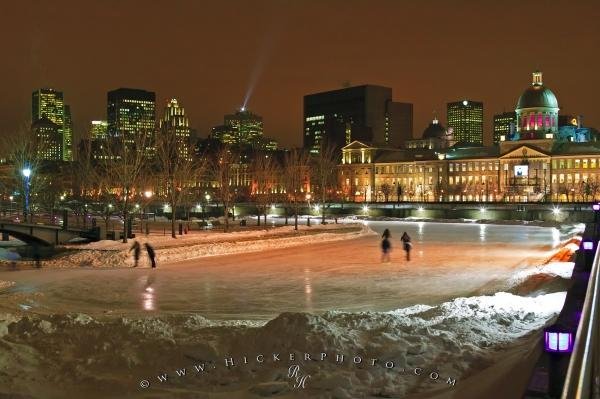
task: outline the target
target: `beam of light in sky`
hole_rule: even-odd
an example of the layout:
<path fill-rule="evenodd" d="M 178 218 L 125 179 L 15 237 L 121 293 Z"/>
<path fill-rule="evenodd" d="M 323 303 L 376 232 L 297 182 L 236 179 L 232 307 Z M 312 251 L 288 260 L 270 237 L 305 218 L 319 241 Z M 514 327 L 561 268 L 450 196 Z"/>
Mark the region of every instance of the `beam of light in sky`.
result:
<path fill-rule="evenodd" d="M 257 52 L 256 60 L 251 71 L 249 80 L 244 98 L 242 107 L 239 109 L 244 112 L 247 108 L 248 103 L 261 76 L 272 55 L 273 51 L 278 40 L 281 37 L 284 24 L 283 25 L 283 18 L 277 21 L 274 21 L 265 33 L 261 41 L 259 50 Z"/>

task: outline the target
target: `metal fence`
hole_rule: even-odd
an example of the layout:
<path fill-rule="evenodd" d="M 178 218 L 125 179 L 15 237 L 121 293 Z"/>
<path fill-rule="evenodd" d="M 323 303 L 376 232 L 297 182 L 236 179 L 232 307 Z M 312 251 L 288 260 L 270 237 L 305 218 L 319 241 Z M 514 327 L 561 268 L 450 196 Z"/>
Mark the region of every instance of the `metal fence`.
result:
<path fill-rule="evenodd" d="M 600 241 L 596 247 L 596 251 L 589 278 L 585 299 L 577 332 L 573 351 L 570 361 L 561 398 L 566 399 L 577 399 L 600 398 L 600 352 L 600 345 L 598 333 L 600 318 L 600 275 L 599 271 L 600 255 Z"/>

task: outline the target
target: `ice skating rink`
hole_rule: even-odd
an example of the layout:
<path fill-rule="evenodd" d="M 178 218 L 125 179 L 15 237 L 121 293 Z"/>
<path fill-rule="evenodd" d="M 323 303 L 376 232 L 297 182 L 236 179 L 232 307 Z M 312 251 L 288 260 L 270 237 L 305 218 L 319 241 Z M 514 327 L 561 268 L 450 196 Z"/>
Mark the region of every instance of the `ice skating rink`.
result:
<path fill-rule="evenodd" d="M 242 254 L 209 257 L 162 265 L 157 268 L 32 270 L 0 272 L 0 279 L 15 282 L 0 291 L 0 397 L 42 398 L 46 399 L 71 397 L 102 398 L 341 398 L 513 398 L 525 385 L 538 345 L 542 327 L 561 310 L 572 262 L 545 263 L 573 231 L 531 226 L 409 222 L 367 222 L 374 233 L 355 239 Z M 272 361 L 272 353 L 293 353 L 299 357 L 294 361 L 311 380 L 303 390 L 294 389 L 286 375 L 290 363 Z M 385 227 L 392 231 L 391 263 L 380 263 L 380 236 Z M 410 262 L 406 261 L 399 240 L 404 230 L 412 237 L 413 249 Z M 243 355 L 253 359 L 262 354 L 270 361 L 240 364 Z M 376 366 L 349 361 L 357 355 L 364 359 L 380 359 Z M 205 363 L 216 366 L 207 373 L 194 370 L 194 366 Z M 236 358 L 237 367 L 225 367 L 224 358 Z M 344 364 L 332 361 L 336 354 L 346 355 Z M 313 361 L 322 353 L 328 353 L 327 361 Z M 165 373 L 170 377 L 164 382 L 157 378 Z M 307 351 L 314 359 L 302 359 Z"/>
<path fill-rule="evenodd" d="M 417 304 L 436 304 L 453 298 L 491 294 L 505 289 L 511 277 L 519 270 L 538 265 L 551 255 L 553 246 L 560 242 L 558 230 L 552 228 L 446 223 L 431 223 L 369 222 L 369 226 L 379 234 L 358 239 L 276 250 L 190 260 L 173 264 L 161 264 L 157 270 L 143 269 L 116 269 L 32 270 L 9 274 L 5 278 L 16 282 L 14 289 L 3 300 L 0 307 L 18 310 L 24 303 L 32 312 L 83 312 L 93 314 L 116 313 L 121 314 L 162 312 L 199 314 L 211 319 L 249 319 L 268 320 L 283 312 L 322 312 L 327 310 L 358 311 L 386 311 Z M 391 262 L 381 264 L 380 235 L 384 228 L 389 228 L 392 234 Z M 410 261 L 406 261 L 399 238 L 404 230 L 411 236 L 413 244 Z"/>

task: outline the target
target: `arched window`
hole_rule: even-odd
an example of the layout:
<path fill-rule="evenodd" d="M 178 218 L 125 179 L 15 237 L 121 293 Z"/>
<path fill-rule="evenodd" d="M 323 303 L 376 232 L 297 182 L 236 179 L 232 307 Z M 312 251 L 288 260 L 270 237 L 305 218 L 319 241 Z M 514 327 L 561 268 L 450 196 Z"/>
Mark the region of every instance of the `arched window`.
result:
<path fill-rule="evenodd" d="M 535 114 L 530 114 L 529 119 L 528 130 L 534 129 L 535 127 Z"/>

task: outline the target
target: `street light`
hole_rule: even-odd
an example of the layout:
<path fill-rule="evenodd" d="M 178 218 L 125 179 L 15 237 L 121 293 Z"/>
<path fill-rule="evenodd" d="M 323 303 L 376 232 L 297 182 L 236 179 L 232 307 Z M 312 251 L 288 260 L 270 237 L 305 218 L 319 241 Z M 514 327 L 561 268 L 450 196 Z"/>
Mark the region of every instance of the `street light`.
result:
<path fill-rule="evenodd" d="M 30 168 L 29 167 L 25 167 L 22 171 L 22 173 L 25 179 L 24 191 L 25 193 L 25 202 L 24 217 L 25 221 L 27 221 L 27 217 L 29 214 L 29 193 L 30 177 L 32 172 Z"/>
<path fill-rule="evenodd" d="M 204 218 L 208 220 L 208 205 L 211 198 L 211 197 L 207 192 L 204 197 L 206 202 L 205 202 L 203 214 L 203 220 Z"/>
<path fill-rule="evenodd" d="M 12 195 L 10 197 L 9 195 L 10 204 L 9 209 L 9 213 L 11 216 L 12 219 L 12 206 L 14 198 Z"/>
<path fill-rule="evenodd" d="M 149 232 L 149 221 L 147 217 L 147 209 L 150 203 L 153 193 L 151 190 L 148 190 L 144 191 L 144 196 L 146 199 L 143 210 L 144 215 L 143 216 L 140 224 L 143 225 L 143 220 L 146 219 L 146 233 L 148 236 Z"/>

